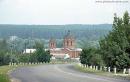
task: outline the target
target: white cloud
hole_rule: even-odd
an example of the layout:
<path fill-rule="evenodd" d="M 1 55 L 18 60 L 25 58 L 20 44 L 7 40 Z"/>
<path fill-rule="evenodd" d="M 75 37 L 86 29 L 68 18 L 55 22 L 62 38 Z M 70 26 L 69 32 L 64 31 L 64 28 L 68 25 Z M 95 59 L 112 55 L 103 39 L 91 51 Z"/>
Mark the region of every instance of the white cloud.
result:
<path fill-rule="evenodd" d="M 0 12 L 1 10 L 0 17 L 0 23 L 4 23 L 21 24 L 83 24 L 108 23 L 112 23 L 113 17 L 113 13 L 117 13 L 121 16 L 123 12 L 127 10 L 130 11 L 130 3 L 104 3 L 106 4 L 100 3 L 95 3 L 95 0 L 4 0 L 0 2 Z"/>

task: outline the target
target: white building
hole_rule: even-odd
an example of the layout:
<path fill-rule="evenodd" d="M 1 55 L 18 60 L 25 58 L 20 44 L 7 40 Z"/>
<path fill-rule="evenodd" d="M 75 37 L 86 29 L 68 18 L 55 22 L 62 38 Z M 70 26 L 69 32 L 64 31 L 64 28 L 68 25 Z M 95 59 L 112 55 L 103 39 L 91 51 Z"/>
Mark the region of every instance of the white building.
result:
<path fill-rule="evenodd" d="M 28 54 L 33 53 L 37 50 L 35 49 L 25 49 L 23 52 L 23 54 Z"/>

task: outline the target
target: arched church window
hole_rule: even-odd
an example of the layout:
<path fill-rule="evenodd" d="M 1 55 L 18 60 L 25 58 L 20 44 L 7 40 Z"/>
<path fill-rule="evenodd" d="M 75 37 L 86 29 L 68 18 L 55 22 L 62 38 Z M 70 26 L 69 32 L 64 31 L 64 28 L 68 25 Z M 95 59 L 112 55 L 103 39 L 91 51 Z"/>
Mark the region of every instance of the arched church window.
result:
<path fill-rule="evenodd" d="M 69 43 L 67 40 L 67 45 L 68 47 Z"/>
<path fill-rule="evenodd" d="M 73 43 L 71 40 L 71 45 L 72 47 L 72 43 Z"/>

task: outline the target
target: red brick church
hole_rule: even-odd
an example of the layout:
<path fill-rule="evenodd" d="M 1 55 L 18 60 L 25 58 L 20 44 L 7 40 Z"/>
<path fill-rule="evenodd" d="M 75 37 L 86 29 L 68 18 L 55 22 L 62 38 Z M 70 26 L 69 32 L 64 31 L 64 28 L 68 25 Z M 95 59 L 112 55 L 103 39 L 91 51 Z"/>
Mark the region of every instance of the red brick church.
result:
<path fill-rule="evenodd" d="M 49 42 L 49 46 L 50 54 L 54 56 L 55 57 L 64 57 L 65 55 L 69 55 L 70 58 L 79 58 L 79 56 L 82 50 L 81 48 L 77 48 L 75 47 L 76 45 L 74 36 L 70 33 L 70 31 L 68 31 L 68 32 L 65 36 L 63 42 L 63 47 L 61 48 L 57 48 L 56 44 L 56 40 L 52 38 L 51 38 Z"/>

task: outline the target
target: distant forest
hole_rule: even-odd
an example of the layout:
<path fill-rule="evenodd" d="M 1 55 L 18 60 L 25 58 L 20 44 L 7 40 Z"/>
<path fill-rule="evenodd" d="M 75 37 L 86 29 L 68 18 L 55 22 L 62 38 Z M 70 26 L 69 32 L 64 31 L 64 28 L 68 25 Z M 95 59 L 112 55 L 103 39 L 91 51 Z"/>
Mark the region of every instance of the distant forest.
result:
<path fill-rule="evenodd" d="M 33 38 L 46 39 L 50 39 L 52 37 L 58 39 L 63 39 L 64 35 L 66 34 L 69 29 L 73 35 L 74 35 L 76 39 L 80 40 L 86 38 L 84 39 L 93 40 L 97 40 L 104 36 L 105 35 L 112 29 L 112 25 L 111 24 L 107 24 L 91 25 L 83 25 L 77 24 L 74 24 L 70 25 L 0 25 L 0 38 L 8 38 L 10 36 L 17 36 L 24 39 L 31 38 L 31 37 Z"/>

